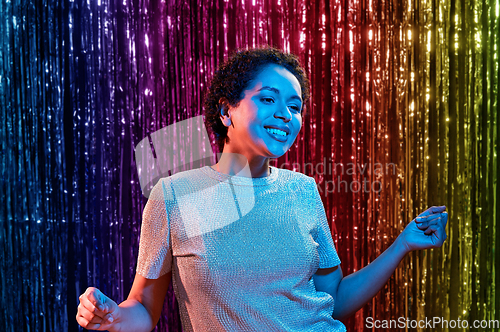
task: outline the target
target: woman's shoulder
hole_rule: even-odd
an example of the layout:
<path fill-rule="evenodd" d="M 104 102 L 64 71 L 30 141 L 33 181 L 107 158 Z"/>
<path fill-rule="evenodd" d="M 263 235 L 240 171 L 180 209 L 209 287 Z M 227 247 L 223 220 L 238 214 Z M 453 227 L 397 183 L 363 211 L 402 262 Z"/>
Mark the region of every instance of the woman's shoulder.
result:
<path fill-rule="evenodd" d="M 204 171 L 203 173 L 202 168 L 193 168 L 195 169 L 190 169 L 176 172 L 169 176 L 163 177 L 159 179 L 158 183 L 163 183 L 163 185 L 168 184 L 183 182 L 189 181 L 191 182 L 195 181 L 201 177 L 203 177 Z"/>
<path fill-rule="evenodd" d="M 301 182 L 309 182 L 314 181 L 314 178 L 313 178 L 302 173 L 301 173 L 291 170 L 283 168 L 278 168 L 274 167 L 281 174 L 284 180 L 291 180 Z"/>
<path fill-rule="evenodd" d="M 164 177 L 158 180 L 157 186 L 161 186 L 166 193 L 170 192 L 174 187 L 176 191 L 182 191 L 183 187 L 186 190 L 191 190 L 201 185 L 201 180 L 206 177 L 204 171 L 200 168 L 196 168 L 177 172 L 167 177 Z"/>
<path fill-rule="evenodd" d="M 279 182 L 289 190 L 295 193 L 301 193 L 306 196 L 310 196 L 315 192 L 316 182 L 314 178 L 304 174 L 292 170 L 284 169 L 279 168 L 280 175 Z"/>

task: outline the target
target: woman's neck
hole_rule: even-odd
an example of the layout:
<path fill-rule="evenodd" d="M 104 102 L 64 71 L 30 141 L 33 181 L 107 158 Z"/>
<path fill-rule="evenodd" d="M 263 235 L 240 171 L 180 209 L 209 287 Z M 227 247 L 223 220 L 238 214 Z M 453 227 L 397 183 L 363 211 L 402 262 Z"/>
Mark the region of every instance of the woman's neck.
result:
<path fill-rule="evenodd" d="M 219 154 L 219 160 L 217 164 L 210 167 L 219 172 L 230 175 L 235 175 L 244 177 L 259 178 L 265 177 L 269 176 L 271 171 L 269 165 L 269 158 L 262 157 L 251 159 L 249 163 L 248 160 L 245 156 L 237 153 L 230 153 L 224 152 L 221 154 Z"/>

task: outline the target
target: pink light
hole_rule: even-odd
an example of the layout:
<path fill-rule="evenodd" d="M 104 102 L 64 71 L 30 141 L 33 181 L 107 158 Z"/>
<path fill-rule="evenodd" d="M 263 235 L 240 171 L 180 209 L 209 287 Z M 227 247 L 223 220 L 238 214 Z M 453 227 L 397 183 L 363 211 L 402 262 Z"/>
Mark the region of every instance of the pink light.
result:
<path fill-rule="evenodd" d="M 354 47 L 353 40 L 353 35 L 352 31 L 349 31 L 350 48 L 350 52 L 352 52 Z"/>

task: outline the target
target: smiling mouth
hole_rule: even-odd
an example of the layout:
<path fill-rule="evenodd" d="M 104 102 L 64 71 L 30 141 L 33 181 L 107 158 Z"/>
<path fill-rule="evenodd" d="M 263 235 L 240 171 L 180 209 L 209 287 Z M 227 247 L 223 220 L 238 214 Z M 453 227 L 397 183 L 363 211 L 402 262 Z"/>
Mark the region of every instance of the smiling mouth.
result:
<path fill-rule="evenodd" d="M 268 132 L 275 135 L 280 136 L 285 138 L 289 135 L 284 131 L 278 129 L 266 127 L 264 127 L 266 130 Z"/>
<path fill-rule="evenodd" d="M 290 135 L 285 132 L 274 128 L 267 128 L 265 127 L 266 130 L 270 136 L 276 140 L 282 142 L 286 142 L 287 140 L 287 136 Z"/>

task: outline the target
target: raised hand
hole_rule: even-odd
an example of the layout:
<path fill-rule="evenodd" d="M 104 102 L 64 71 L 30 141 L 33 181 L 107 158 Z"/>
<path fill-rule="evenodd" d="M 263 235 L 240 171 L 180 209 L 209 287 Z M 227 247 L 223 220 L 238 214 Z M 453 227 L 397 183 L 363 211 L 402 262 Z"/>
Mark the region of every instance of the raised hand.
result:
<path fill-rule="evenodd" d="M 416 218 L 410 222 L 401 234 L 404 245 L 408 252 L 416 250 L 441 247 L 447 237 L 446 230 L 445 230 L 448 219 L 448 214 L 445 210 L 446 206 L 433 206 L 422 213 Z"/>
<path fill-rule="evenodd" d="M 78 324 L 87 329 L 94 330 L 109 330 L 115 327 L 120 309 L 116 302 L 106 296 L 98 289 L 94 287 L 88 287 L 84 294 L 80 295 L 80 303 L 78 307 L 78 311 L 76 317 Z"/>

